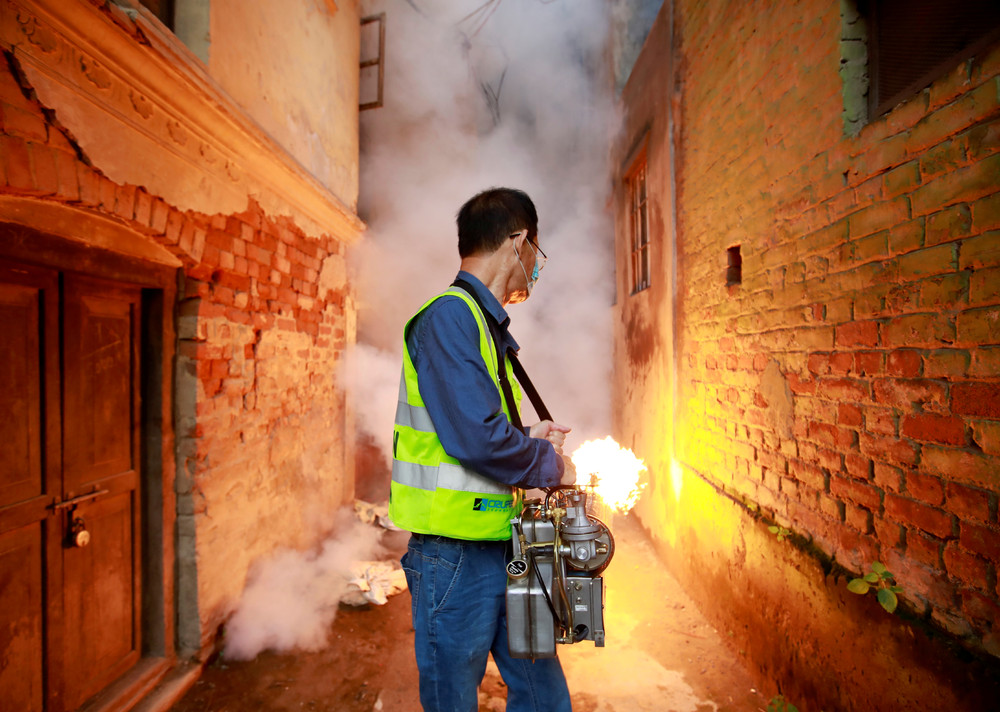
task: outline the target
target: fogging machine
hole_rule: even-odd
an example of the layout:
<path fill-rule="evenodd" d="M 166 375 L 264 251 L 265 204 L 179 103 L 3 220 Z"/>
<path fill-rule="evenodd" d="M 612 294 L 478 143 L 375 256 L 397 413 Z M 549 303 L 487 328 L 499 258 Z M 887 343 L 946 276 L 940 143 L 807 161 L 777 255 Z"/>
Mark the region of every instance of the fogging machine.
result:
<path fill-rule="evenodd" d="M 587 512 L 589 493 L 581 486 L 559 486 L 547 490 L 545 500 L 529 500 L 519 516 L 512 519 L 513 536 L 513 557 L 507 565 L 508 581 L 506 599 L 509 651 L 514 658 L 550 658 L 556 656 L 556 645 L 591 640 L 599 647 L 604 646 L 603 581 L 600 574 L 610 562 L 614 549 L 613 537 L 607 526 Z M 518 408 L 504 366 L 505 354 L 501 352 L 499 327 L 490 315 L 486 319 L 492 337 L 499 366 L 497 377 L 507 408 L 512 427 L 523 431 Z M 506 353 L 514 375 L 541 420 L 553 420 L 514 351 Z M 491 314 L 480 301 L 473 286 L 460 277 L 451 284 L 466 292 L 477 304 L 484 315 Z"/>
<path fill-rule="evenodd" d="M 604 647 L 604 592 L 601 574 L 610 562 L 614 552 L 614 541 L 609 527 L 586 511 L 590 494 L 580 486 L 561 486 L 547 491 L 545 499 L 528 500 L 520 516 L 513 519 L 513 557 L 507 565 L 508 581 L 506 599 L 509 651 L 514 658 L 550 658 L 556 656 L 556 644 L 571 644 L 591 639 L 597 647 Z"/>

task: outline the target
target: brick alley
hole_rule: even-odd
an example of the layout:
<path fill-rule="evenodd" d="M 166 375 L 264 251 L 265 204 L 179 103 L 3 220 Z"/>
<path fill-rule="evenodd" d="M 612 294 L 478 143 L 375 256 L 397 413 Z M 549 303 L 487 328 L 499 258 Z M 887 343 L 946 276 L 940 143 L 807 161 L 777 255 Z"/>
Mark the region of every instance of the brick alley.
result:
<path fill-rule="evenodd" d="M 589 642 L 560 647 L 559 654 L 566 671 L 576 712 L 757 712 L 765 709 L 778 690 L 755 690 L 738 651 L 732 648 L 725 631 L 715 631 L 657 559 L 648 538 L 634 519 L 617 514 L 611 525 L 616 538 L 616 554 L 604 575 L 607 591 L 605 617 L 606 647 L 597 649 Z M 215 660 L 170 712 L 249 712 L 253 710 L 329 712 L 420 712 L 412 633 L 409 624 L 409 593 L 393 596 L 385 607 L 341 608 L 333 625 L 332 644 L 321 652 L 292 654 L 262 653 L 249 663 Z M 491 662 L 480 695 L 480 712 L 503 712 L 506 691 Z M 395 554 L 405 551 L 406 533 L 388 533 L 386 539 Z M 167 699 L 150 700 L 145 710 L 164 709 Z"/>

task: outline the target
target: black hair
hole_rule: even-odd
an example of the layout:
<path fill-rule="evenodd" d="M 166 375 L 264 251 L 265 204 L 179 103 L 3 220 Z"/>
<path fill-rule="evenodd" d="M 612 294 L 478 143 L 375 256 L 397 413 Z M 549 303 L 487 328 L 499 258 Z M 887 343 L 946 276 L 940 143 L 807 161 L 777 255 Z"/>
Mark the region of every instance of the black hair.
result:
<path fill-rule="evenodd" d="M 508 188 L 491 188 L 472 197 L 460 209 L 457 216 L 459 254 L 462 258 L 478 253 L 491 253 L 498 249 L 506 239 L 524 229 L 528 230 L 528 239 L 533 241 L 537 233 L 538 218 L 535 205 L 527 194 L 520 190 Z"/>

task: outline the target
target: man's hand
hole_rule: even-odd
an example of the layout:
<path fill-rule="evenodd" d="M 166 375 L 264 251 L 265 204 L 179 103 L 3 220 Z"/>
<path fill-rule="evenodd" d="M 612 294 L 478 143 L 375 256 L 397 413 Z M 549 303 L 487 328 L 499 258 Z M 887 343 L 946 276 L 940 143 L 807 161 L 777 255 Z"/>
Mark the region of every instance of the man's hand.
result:
<path fill-rule="evenodd" d="M 555 423 L 549 420 L 544 420 L 530 427 L 529 433 L 531 437 L 545 439 L 552 443 L 557 453 L 562 455 L 562 447 L 565 441 L 565 435 L 572 430 L 569 427 Z"/>
<path fill-rule="evenodd" d="M 565 467 L 564 473 L 560 481 L 560 485 L 576 485 L 577 474 L 575 466 L 570 458 L 564 455 L 562 455 Z"/>

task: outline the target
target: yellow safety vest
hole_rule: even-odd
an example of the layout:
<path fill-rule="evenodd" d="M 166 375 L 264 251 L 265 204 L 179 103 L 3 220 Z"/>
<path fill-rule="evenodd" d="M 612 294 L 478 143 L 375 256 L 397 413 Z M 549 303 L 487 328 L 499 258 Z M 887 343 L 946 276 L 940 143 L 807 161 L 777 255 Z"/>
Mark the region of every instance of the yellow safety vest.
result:
<path fill-rule="evenodd" d="M 420 394 L 417 374 L 405 343 L 405 337 L 413 320 L 437 299 L 446 296 L 458 297 L 468 305 L 477 321 L 481 356 L 497 387 L 504 415 L 511 417 L 498 380 L 497 352 L 484 314 L 472 297 L 464 290 L 454 286 L 424 304 L 404 328 L 403 364 L 394 430 L 392 477 L 390 491 L 389 516 L 395 525 L 411 532 L 470 540 L 505 540 L 511 537 L 511 519 L 519 514 L 522 506 L 522 489 L 490 479 L 467 468 L 445 452 Z M 510 361 L 505 356 L 504 365 L 520 413 L 521 390 L 511 371 Z"/>

